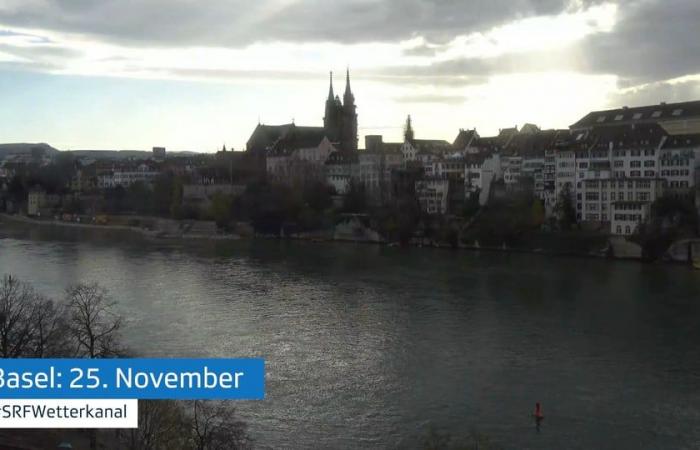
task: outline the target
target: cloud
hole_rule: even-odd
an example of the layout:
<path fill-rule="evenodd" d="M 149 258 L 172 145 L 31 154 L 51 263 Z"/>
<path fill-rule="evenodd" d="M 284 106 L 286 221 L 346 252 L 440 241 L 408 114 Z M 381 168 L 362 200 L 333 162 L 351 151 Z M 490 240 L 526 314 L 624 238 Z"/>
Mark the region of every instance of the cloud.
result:
<path fill-rule="evenodd" d="M 1 0 L 0 11 L 0 59 L 5 67 L 69 74 L 224 81 L 228 80 L 319 81 L 325 78 L 328 69 L 352 65 L 355 79 L 397 85 L 398 90 L 414 89 L 392 96 L 400 102 L 453 103 L 461 96 L 420 95 L 429 88 L 466 89 L 486 85 L 493 76 L 563 74 L 611 75 L 616 77 L 621 96 L 645 96 L 656 103 L 658 96 L 692 95 L 697 91 L 664 87 L 664 81 L 700 72 L 700 40 L 696 28 L 700 20 L 700 3 L 696 0 L 437 0 L 347 0 L 332 2 L 325 0 L 210 0 L 204 3 L 193 0 Z"/>
<path fill-rule="evenodd" d="M 661 101 L 670 102 L 681 102 L 700 98 L 700 77 L 694 77 L 684 81 L 658 82 L 651 83 L 632 88 L 625 89 L 614 93 L 610 96 L 609 103 L 613 106 L 639 106 L 657 104 Z"/>
<path fill-rule="evenodd" d="M 417 95 L 406 95 L 395 98 L 395 100 L 401 103 L 430 103 L 441 104 L 456 105 L 463 104 L 466 100 L 466 96 L 456 95 L 430 94 L 419 94 Z"/>
<path fill-rule="evenodd" d="M 581 46 L 581 62 L 591 71 L 618 75 L 623 86 L 629 86 L 671 79 L 700 72 L 700 42 L 698 28 L 700 21 L 700 2 L 692 0 L 620 0 L 618 23 L 611 32 L 589 36 Z"/>
<path fill-rule="evenodd" d="M 325 0 L 210 0 L 205 3 L 189 0 L 29 0 L 23 2 L 7 0 L 7 4 L 0 8 L 0 23 L 13 27 L 34 28 L 92 36 L 111 42 L 153 46 L 203 45 L 209 46 L 240 47 L 253 43 L 274 41 L 355 43 L 373 41 L 391 42 L 422 36 L 431 42 L 448 42 L 456 36 L 490 28 L 521 18 L 560 13 L 573 7 L 579 8 L 600 2 L 592 0 L 473 0 L 467 3 L 460 0 L 348 0 L 332 2 Z"/>

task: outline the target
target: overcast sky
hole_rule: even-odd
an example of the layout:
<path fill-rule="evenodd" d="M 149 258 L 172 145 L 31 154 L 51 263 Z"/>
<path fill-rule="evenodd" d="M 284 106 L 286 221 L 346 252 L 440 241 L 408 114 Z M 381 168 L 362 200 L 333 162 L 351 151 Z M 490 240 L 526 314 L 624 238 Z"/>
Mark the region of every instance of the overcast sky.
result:
<path fill-rule="evenodd" d="M 47 142 L 61 149 L 144 149 L 163 145 L 173 150 L 213 151 L 225 144 L 241 149 L 257 122 L 321 125 L 329 71 L 336 72 L 336 91 L 343 92 L 345 67 L 351 68 L 360 124 L 360 134 L 384 134 L 387 140 L 398 140 L 407 113 L 413 116 L 417 137 L 453 140 L 460 128 L 476 128 L 483 135 L 498 133 L 498 129 L 531 122 L 545 128 L 566 127 L 592 109 L 700 99 L 700 0 L 273 0 L 0 0 L 0 142 Z"/>

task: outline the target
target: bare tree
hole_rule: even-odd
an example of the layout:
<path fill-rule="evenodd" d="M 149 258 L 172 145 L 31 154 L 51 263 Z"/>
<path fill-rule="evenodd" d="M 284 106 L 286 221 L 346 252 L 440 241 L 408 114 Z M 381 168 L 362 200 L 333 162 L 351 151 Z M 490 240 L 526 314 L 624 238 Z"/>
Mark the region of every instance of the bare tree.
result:
<path fill-rule="evenodd" d="M 71 336 L 74 340 L 76 356 L 92 358 L 99 358 L 119 356 L 124 354 L 119 342 L 119 332 L 123 319 L 113 311 L 114 302 L 110 298 L 106 289 L 95 283 L 91 284 L 79 284 L 69 287 L 67 291 L 68 326 Z"/>
<path fill-rule="evenodd" d="M 68 339 L 66 315 L 64 306 L 56 303 L 52 300 L 41 295 L 37 295 L 34 302 L 33 309 L 30 320 L 31 320 L 33 331 L 33 338 L 30 344 L 31 357 L 38 358 L 61 356 L 65 356 L 70 354 Z"/>
<path fill-rule="evenodd" d="M 188 448 L 199 450 L 236 450 L 252 448 L 252 441 L 247 433 L 247 425 L 236 418 L 234 409 L 220 402 L 193 401 L 192 406 L 192 415 L 190 427 L 190 444 Z"/>
<path fill-rule="evenodd" d="M 128 450 L 185 450 L 187 422 L 181 402 L 167 400 L 161 401 L 145 400 L 147 401 L 139 401 L 139 428 L 131 430 L 120 430 L 120 443 L 122 447 Z"/>
<path fill-rule="evenodd" d="M 80 357 L 95 358 L 116 357 L 124 354 L 119 342 L 119 330 L 123 319 L 113 311 L 114 302 L 109 298 L 107 290 L 95 283 L 90 284 L 82 283 L 70 287 L 66 290 L 69 334 L 74 341 L 75 348 L 74 354 Z M 95 450 L 97 446 L 97 435 L 96 430 L 89 430 L 90 449 Z"/>
<path fill-rule="evenodd" d="M 53 301 L 39 294 L 29 285 L 10 275 L 5 275 L 0 283 L 0 356 L 6 358 L 58 356 L 64 353 L 64 320 L 62 308 L 55 305 Z"/>

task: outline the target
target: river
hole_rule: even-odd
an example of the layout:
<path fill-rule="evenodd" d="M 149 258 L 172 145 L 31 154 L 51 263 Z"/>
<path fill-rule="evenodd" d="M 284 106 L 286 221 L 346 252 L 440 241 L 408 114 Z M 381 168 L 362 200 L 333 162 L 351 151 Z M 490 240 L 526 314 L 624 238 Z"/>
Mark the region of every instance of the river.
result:
<path fill-rule="evenodd" d="M 429 426 L 450 434 L 454 443 L 463 442 L 474 429 L 507 449 L 644 449 L 699 448 L 700 436 L 700 273 L 684 267 L 589 259 L 554 258 L 532 255 L 275 241 L 200 243 L 151 242 L 128 235 L 0 224 L 0 273 L 10 273 L 30 282 L 47 295 L 60 296 L 67 284 L 95 280 L 109 289 L 126 320 L 122 338 L 138 355 L 156 357 L 264 357 L 268 365 L 266 400 L 235 404 L 260 448 L 418 448 Z M 538 434 L 531 417 L 536 401 L 541 401 L 546 418 Z"/>

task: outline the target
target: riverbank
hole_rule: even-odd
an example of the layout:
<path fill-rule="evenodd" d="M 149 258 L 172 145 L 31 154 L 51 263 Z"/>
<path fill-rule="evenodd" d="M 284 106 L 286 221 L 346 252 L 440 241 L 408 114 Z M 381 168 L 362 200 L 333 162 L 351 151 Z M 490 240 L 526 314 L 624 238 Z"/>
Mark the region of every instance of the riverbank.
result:
<path fill-rule="evenodd" d="M 414 238 L 406 245 L 410 247 L 468 251 L 531 254 L 553 257 L 570 257 L 636 261 L 642 261 L 642 251 L 640 246 L 621 237 L 612 237 L 604 234 L 576 231 L 564 233 L 540 232 L 529 232 L 524 234 L 513 244 L 489 245 L 475 241 L 471 243 L 460 242 L 452 245 L 425 238 Z M 82 223 L 51 219 L 40 219 L 19 215 L 0 213 L 0 221 L 4 220 L 8 222 L 47 228 L 80 229 L 101 232 L 110 232 L 125 233 L 152 241 L 215 241 L 236 241 L 244 239 L 240 234 L 219 234 L 213 225 L 208 227 L 198 227 L 187 221 L 179 221 L 149 217 L 140 217 L 141 226 L 129 225 Z M 369 240 L 366 232 L 360 233 L 356 239 L 347 233 L 339 233 L 335 230 L 282 235 L 266 235 L 253 233 L 251 229 L 245 236 L 271 240 L 289 240 L 322 243 L 349 243 L 393 247 L 399 247 L 399 243 L 377 239 L 376 231 Z M 662 262 L 681 263 L 688 262 L 666 257 Z"/>
<path fill-rule="evenodd" d="M 0 213 L 0 220 L 6 220 L 17 223 L 47 227 L 57 227 L 79 229 L 114 231 L 133 233 L 149 239 L 166 240 L 223 240 L 228 241 L 235 240 L 239 240 L 241 236 L 230 234 L 217 234 L 190 232 L 180 227 L 171 227 L 167 230 L 157 228 L 151 229 L 139 226 L 106 224 L 93 224 L 73 222 L 51 219 L 37 219 L 21 215 L 13 215 L 4 213 Z M 183 230 L 178 233 L 177 230 Z"/>

